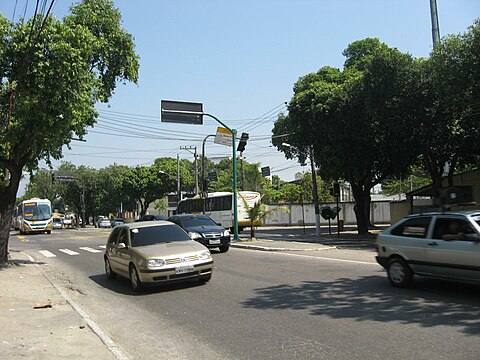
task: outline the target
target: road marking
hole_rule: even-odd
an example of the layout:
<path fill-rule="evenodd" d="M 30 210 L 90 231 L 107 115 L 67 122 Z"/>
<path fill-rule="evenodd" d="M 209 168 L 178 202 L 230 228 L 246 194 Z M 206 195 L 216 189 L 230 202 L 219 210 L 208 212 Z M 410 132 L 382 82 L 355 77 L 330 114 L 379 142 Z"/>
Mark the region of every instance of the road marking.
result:
<path fill-rule="evenodd" d="M 99 248 L 106 249 L 106 245 L 100 245 Z"/>
<path fill-rule="evenodd" d="M 49 251 L 45 250 L 42 250 L 38 252 L 40 253 L 44 256 L 48 258 L 51 257 L 55 257 L 57 256 Z"/>
<path fill-rule="evenodd" d="M 60 249 L 58 250 L 69 255 L 79 255 L 79 253 L 68 249 Z"/>
<path fill-rule="evenodd" d="M 95 249 L 88 247 L 79 247 L 79 249 L 87 251 L 93 253 L 99 253 L 103 251 Z"/>
<path fill-rule="evenodd" d="M 324 260 L 336 262 L 342 262 L 359 264 L 366 265 L 371 265 L 378 266 L 378 262 L 369 262 L 363 261 L 351 260 L 336 258 L 331 258 L 318 256 L 306 255 L 298 254 L 294 254 L 282 251 L 283 252 L 275 251 L 262 251 L 263 253 L 268 254 L 272 254 L 284 256 L 289 256 L 306 258 L 320 260 Z M 234 250 L 247 251 L 251 251 L 253 250 L 248 250 L 244 248 L 237 248 Z"/>
<path fill-rule="evenodd" d="M 313 259 L 325 260 L 329 261 L 338 262 L 342 262 L 359 264 L 368 265 L 373 265 L 378 266 L 378 262 L 369 262 L 363 261 L 351 260 L 336 258 L 319 257 L 315 256 L 307 255 L 296 254 L 284 253 L 279 253 L 279 254 L 288 256 L 307 257 Z"/>

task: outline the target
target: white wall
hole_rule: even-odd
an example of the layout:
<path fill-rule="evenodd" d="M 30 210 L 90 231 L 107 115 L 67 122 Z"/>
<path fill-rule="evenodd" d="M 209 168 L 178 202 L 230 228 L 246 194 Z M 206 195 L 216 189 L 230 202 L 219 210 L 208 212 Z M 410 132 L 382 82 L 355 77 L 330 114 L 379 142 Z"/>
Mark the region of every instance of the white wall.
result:
<path fill-rule="evenodd" d="M 287 226 L 301 226 L 303 223 L 302 210 L 302 206 L 297 204 L 292 205 L 269 205 L 268 208 L 286 207 L 286 208 L 290 209 L 290 213 L 280 212 L 280 211 L 268 216 L 263 225 L 272 226 L 278 225 Z M 371 220 L 373 224 L 390 224 L 390 201 L 371 202 Z M 345 225 L 352 225 L 356 224 L 356 218 L 353 208 L 356 203 L 350 202 L 340 203 L 339 206 L 341 210 L 339 219 L 343 220 Z M 315 225 L 315 213 L 313 204 L 306 204 L 303 206 L 303 210 L 305 221 L 305 225 Z M 321 224 L 328 224 L 328 220 L 326 220 L 321 217 Z M 331 207 L 336 206 L 334 202 L 321 205 L 327 205 Z M 336 219 L 332 220 L 332 224 L 336 224 Z"/>

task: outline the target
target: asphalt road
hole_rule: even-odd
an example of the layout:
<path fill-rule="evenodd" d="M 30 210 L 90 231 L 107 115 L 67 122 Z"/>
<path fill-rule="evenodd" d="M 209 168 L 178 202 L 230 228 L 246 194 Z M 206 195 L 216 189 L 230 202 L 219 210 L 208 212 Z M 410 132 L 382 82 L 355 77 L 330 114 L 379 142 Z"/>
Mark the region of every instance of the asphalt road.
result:
<path fill-rule="evenodd" d="M 231 248 L 226 254 L 214 253 L 215 268 L 211 282 L 205 285 L 179 284 L 150 289 L 141 294 L 133 293 L 126 279 L 106 280 L 103 268 L 103 248 L 110 230 L 60 230 L 48 235 L 11 236 L 9 247 L 22 250 L 44 264 L 51 277 L 68 291 L 74 299 L 119 345 L 133 359 L 383 359 L 476 359 L 480 350 L 480 287 L 429 279 L 416 279 L 413 289 L 395 289 L 389 285 L 384 270 L 374 261 L 372 252 L 361 250 L 334 250 L 295 253 L 255 251 Z M 79 253 L 70 256 L 65 249 Z"/>

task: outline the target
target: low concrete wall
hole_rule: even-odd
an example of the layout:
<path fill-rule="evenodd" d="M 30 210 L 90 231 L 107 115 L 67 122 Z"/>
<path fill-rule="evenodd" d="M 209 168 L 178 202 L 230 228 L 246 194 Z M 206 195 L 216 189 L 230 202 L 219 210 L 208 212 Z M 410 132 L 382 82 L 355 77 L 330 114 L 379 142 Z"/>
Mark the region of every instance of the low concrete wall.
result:
<path fill-rule="evenodd" d="M 290 205 L 268 205 L 269 209 L 281 207 L 285 207 L 289 209 L 289 213 L 279 211 L 272 214 L 266 218 L 264 225 L 269 226 L 301 226 L 305 220 L 305 225 L 315 225 L 315 213 L 313 204 L 304 204 L 302 210 L 302 205 L 296 204 Z M 373 224 L 390 224 L 390 202 L 388 201 L 371 202 L 371 220 Z M 352 225 L 356 224 L 356 217 L 353 209 L 355 204 L 354 202 L 346 202 L 338 204 L 341 209 L 339 219 L 343 220 L 345 225 Z M 332 207 L 337 205 L 334 203 L 325 203 L 321 206 L 326 205 Z M 321 224 L 328 224 L 328 220 L 326 220 L 321 217 Z M 332 224 L 336 224 L 337 219 L 331 220 Z"/>

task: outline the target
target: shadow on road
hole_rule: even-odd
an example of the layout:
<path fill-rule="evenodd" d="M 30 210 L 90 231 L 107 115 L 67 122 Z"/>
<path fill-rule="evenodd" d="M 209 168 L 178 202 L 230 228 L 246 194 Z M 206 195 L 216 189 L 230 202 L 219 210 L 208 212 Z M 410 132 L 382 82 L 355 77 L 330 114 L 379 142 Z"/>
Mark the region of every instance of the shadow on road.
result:
<path fill-rule="evenodd" d="M 480 286 L 464 284 L 432 279 L 420 278 L 415 281 L 413 289 L 398 289 L 391 287 L 384 276 L 365 276 L 355 279 L 343 278 L 330 282 L 314 281 L 304 282 L 296 286 L 286 284 L 282 285 L 254 289 L 257 295 L 242 303 L 246 308 L 265 309 L 278 309 L 307 310 L 313 315 L 321 315 L 336 318 L 348 318 L 360 321 L 400 322 L 406 324 L 418 324 L 425 327 L 433 327 L 438 325 L 457 327 L 464 333 L 474 335 L 480 334 Z"/>
<path fill-rule="evenodd" d="M 131 288 L 129 280 L 118 275 L 116 279 L 108 280 L 105 274 L 99 274 L 95 275 L 89 276 L 90 279 L 99 285 L 107 289 L 120 294 L 135 296 L 158 293 L 161 293 L 180 290 L 190 288 L 196 286 L 201 286 L 204 285 L 196 280 L 186 281 L 153 286 L 145 286 L 141 292 L 136 292 Z"/>

